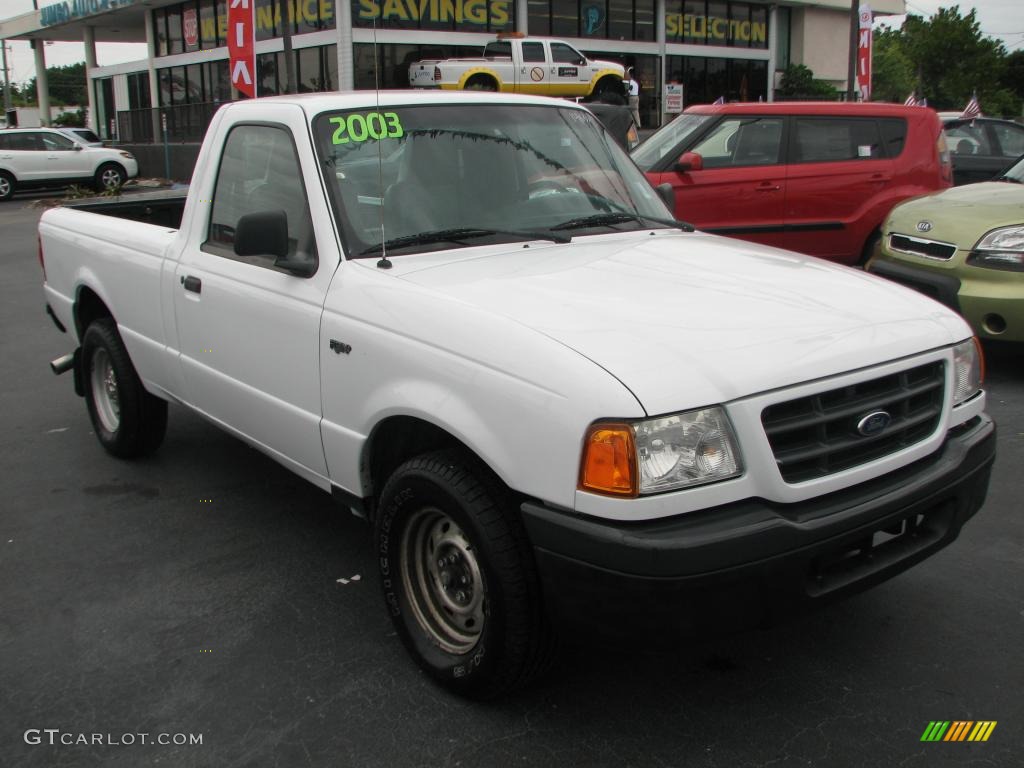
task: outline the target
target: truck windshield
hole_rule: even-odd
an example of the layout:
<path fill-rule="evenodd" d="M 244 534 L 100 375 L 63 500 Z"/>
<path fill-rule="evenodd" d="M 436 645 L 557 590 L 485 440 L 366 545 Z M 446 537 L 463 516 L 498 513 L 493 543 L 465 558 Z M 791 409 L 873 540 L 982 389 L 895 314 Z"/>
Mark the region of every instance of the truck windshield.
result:
<path fill-rule="evenodd" d="M 320 114 L 314 121 L 316 145 L 348 256 L 397 255 L 538 238 L 562 241 L 580 235 L 666 227 L 655 220 L 673 218 L 639 170 L 589 113 L 575 107 L 511 104 L 395 106 Z"/>

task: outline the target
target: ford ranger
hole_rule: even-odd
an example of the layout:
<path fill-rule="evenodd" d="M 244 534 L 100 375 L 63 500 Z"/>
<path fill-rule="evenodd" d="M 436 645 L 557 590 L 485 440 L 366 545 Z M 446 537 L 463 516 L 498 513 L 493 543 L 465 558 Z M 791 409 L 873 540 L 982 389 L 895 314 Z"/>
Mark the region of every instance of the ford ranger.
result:
<path fill-rule="evenodd" d="M 751 622 L 826 602 L 887 579 L 950 543 L 983 503 L 995 450 L 995 427 L 985 412 L 981 354 L 966 322 L 943 306 L 889 281 L 810 257 L 703 233 L 675 220 L 656 190 L 583 106 L 539 97 L 475 93 L 353 92 L 249 100 L 222 106 L 209 127 L 187 195 L 47 210 L 39 226 L 45 297 L 53 321 L 70 335 L 73 352 L 51 364 L 56 372 L 71 371 L 102 447 L 125 460 L 156 450 L 165 434 L 169 401 L 188 407 L 319 487 L 371 523 L 384 603 L 407 650 L 426 671 L 463 695 L 487 698 L 525 683 L 544 669 L 558 631 L 598 626 L 640 636 L 646 620 L 662 635 L 697 632 L 737 618 Z"/>

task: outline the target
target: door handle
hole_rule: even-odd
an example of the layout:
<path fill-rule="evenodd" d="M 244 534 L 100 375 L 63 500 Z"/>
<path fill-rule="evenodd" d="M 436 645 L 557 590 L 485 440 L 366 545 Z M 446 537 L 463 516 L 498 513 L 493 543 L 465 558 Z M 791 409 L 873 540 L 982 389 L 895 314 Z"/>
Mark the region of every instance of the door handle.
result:
<path fill-rule="evenodd" d="M 777 191 L 781 189 L 781 185 L 762 185 L 758 187 L 757 186 L 756 191 L 761 192 Z"/>
<path fill-rule="evenodd" d="M 888 174 L 880 173 L 872 174 L 871 179 L 873 181 L 887 181 L 891 178 Z"/>
<path fill-rule="evenodd" d="M 201 292 L 202 286 L 201 279 L 193 276 L 181 276 L 181 282 L 185 290 L 199 294 Z"/>

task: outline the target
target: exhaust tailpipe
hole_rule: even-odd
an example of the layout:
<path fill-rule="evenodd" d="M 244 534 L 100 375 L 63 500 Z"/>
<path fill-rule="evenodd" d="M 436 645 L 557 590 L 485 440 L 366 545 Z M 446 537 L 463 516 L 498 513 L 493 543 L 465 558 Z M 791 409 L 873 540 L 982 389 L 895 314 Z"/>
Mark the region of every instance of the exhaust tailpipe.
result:
<path fill-rule="evenodd" d="M 73 368 L 75 363 L 75 356 L 73 353 L 69 353 L 50 362 L 51 371 L 56 375 L 60 375 L 65 373 Z"/>

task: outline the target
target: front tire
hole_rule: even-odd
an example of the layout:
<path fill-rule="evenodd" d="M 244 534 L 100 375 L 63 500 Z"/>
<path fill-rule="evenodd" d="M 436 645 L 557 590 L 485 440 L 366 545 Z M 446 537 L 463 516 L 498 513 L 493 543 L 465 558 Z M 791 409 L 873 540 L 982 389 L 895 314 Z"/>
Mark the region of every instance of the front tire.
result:
<path fill-rule="evenodd" d="M 6 172 L 0 171 L 0 201 L 5 201 L 13 197 L 16 187 L 16 181 L 12 175 Z"/>
<path fill-rule="evenodd" d="M 374 528 L 385 600 L 395 628 L 410 654 L 427 673 L 458 694 L 477 699 L 492 698 L 522 686 L 541 672 L 551 654 L 552 637 L 542 610 L 540 591 L 530 548 L 510 492 L 487 469 L 460 451 L 440 451 L 415 458 L 400 466 L 384 486 Z"/>
<path fill-rule="evenodd" d="M 102 318 L 89 325 L 83 337 L 81 360 L 85 399 L 94 430 L 100 442 L 109 453 L 120 458 L 132 458 L 149 454 L 158 448 L 165 436 L 167 419 L 167 402 L 148 393 L 144 388 L 133 366 L 113 320 L 109 318 Z"/>
<path fill-rule="evenodd" d="M 98 168 L 94 178 L 94 185 L 97 191 L 101 192 L 108 190 L 120 188 L 127 179 L 125 169 L 116 163 L 110 163 L 105 163 Z"/>

